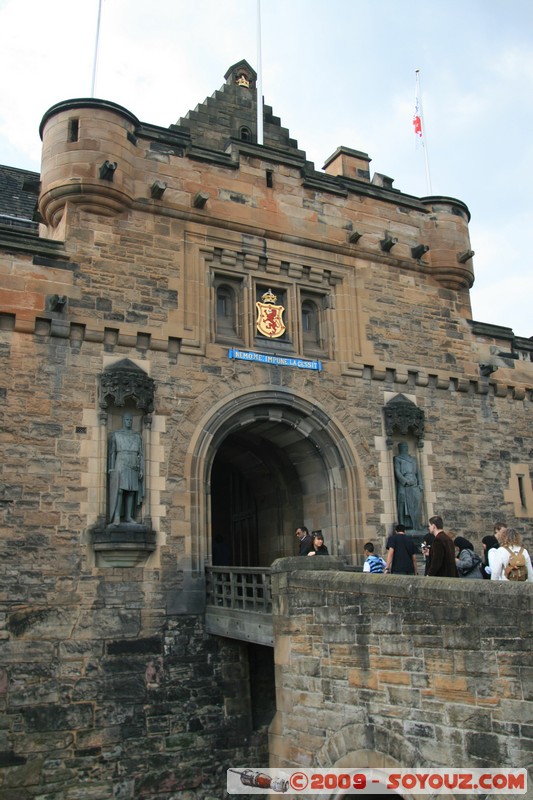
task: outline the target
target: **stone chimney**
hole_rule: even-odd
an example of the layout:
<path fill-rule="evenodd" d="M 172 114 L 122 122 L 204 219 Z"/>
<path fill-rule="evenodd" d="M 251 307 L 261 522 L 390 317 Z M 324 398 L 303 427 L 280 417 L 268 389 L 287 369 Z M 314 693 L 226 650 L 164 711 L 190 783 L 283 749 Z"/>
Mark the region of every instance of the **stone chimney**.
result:
<path fill-rule="evenodd" d="M 326 161 L 323 168 L 326 173 L 333 176 L 340 176 L 366 182 L 370 181 L 369 165 L 371 160 L 367 153 L 340 146 Z"/>

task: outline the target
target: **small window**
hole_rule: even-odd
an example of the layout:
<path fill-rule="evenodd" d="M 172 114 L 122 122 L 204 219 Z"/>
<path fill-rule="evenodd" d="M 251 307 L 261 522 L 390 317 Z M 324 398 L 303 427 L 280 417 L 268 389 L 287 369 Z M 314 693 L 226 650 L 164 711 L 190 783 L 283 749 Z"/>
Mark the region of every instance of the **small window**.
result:
<path fill-rule="evenodd" d="M 240 129 L 239 135 L 241 140 L 244 141 L 248 142 L 252 141 L 252 134 L 251 129 L 245 126 L 242 126 Z"/>
<path fill-rule="evenodd" d="M 305 354 L 313 356 L 327 355 L 327 346 L 325 338 L 325 326 L 324 311 L 327 301 L 327 296 L 312 295 L 302 292 L 300 296 L 301 304 L 301 345 Z"/>
<path fill-rule="evenodd" d="M 315 303 L 309 300 L 305 300 L 302 304 L 302 330 L 304 343 L 309 343 L 319 345 L 320 338 L 319 335 L 319 318 L 318 309 Z"/>
<path fill-rule="evenodd" d="M 526 495 L 524 479 L 524 475 L 519 474 L 517 475 L 518 481 L 518 485 L 520 501 L 522 510 L 527 510 Z"/>
<path fill-rule="evenodd" d="M 228 340 L 235 341 L 240 335 L 240 299 L 239 295 L 240 289 L 240 284 L 235 283 L 221 279 L 220 282 L 216 283 L 215 314 L 215 333 L 216 339 Z"/>
<path fill-rule="evenodd" d="M 228 286 L 222 285 L 217 288 L 217 330 L 224 330 L 224 332 L 236 332 L 235 317 L 235 299 L 233 290 Z"/>
<path fill-rule="evenodd" d="M 79 137 L 79 118 L 74 118 L 69 120 L 69 137 L 68 142 L 77 142 Z"/>

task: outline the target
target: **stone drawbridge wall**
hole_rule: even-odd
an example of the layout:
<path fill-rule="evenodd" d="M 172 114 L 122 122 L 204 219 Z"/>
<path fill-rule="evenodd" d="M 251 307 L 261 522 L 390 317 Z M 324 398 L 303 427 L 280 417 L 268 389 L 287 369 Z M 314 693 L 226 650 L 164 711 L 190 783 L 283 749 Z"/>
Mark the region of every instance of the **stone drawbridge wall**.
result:
<path fill-rule="evenodd" d="M 270 733 L 271 766 L 416 767 L 453 767 L 531 768 L 533 745 L 533 671 L 531 653 L 533 637 L 533 584 L 438 578 L 372 575 L 341 570 L 333 558 L 329 569 L 325 569 L 327 559 L 290 559 L 275 561 L 272 575 L 277 711 Z"/>

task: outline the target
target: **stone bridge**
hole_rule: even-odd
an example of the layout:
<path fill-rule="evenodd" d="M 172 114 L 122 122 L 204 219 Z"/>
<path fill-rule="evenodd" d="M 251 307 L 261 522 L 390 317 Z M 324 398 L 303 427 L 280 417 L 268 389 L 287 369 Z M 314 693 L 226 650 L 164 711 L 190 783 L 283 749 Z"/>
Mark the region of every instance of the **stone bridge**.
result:
<path fill-rule="evenodd" d="M 206 623 L 209 632 L 274 647 L 277 708 L 269 733 L 270 767 L 320 766 L 357 767 L 454 767 L 531 768 L 533 747 L 532 585 L 436 578 L 371 575 L 346 569 L 334 558 L 307 559 L 289 558 L 276 561 L 271 570 L 215 568 L 209 571 Z"/>
<path fill-rule="evenodd" d="M 334 557 L 280 559 L 269 568 L 212 568 L 207 571 L 207 612 L 172 616 L 162 605 L 165 596 L 137 570 L 102 571 L 90 580 L 98 582 L 97 603 L 85 582 L 77 593 L 64 591 L 52 605 L 37 582 L 33 603 L 21 604 L 21 584 L 5 586 L 13 600 L 1 634 L 0 694 L 2 733 L 0 745 L 0 800 L 178 800 L 220 800 L 226 796 L 226 769 L 237 766 L 266 768 L 323 767 L 477 767 L 531 769 L 533 747 L 532 584 L 362 574 L 346 568 Z"/>
<path fill-rule="evenodd" d="M 533 625 L 533 584 L 365 574 L 341 571 L 330 559 L 291 559 L 276 561 L 272 570 L 273 625 L 277 710 L 269 731 L 270 766 L 407 767 L 453 767 L 530 768 L 529 781 L 532 788 L 533 718 L 533 667 L 531 656 Z"/>

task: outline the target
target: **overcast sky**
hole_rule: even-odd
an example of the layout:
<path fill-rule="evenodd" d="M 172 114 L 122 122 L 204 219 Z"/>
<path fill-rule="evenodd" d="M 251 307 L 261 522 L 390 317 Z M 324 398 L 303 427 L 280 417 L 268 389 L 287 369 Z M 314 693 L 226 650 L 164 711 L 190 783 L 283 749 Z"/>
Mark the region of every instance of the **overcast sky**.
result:
<path fill-rule="evenodd" d="M 416 196 L 443 195 L 463 200 L 471 211 L 470 233 L 476 281 L 471 293 L 473 319 L 512 328 L 517 336 L 533 336 L 533 249 L 524 238 L 533 226 L 533 2 L 527 0 L 261 0 L 263 95 L 318 170 L 340 144 L 369 153 L 371 171 L 391 176 L 397 189 Z M 257 0 L 102 0 L 95 96 L 121 104 L 143 121 L 167 127 L 223 85 L 226 69 L 244 57 L 257 69 Z M 45 111 L 57 101 L 91 96 L 99 0 L 0 0 L 0 164 L 40 171 L 39 123 Z M 417 148 L 412 123 L 417 68 L 419 72 L 431 187 L 429 192 L 423 149 Z"/>

